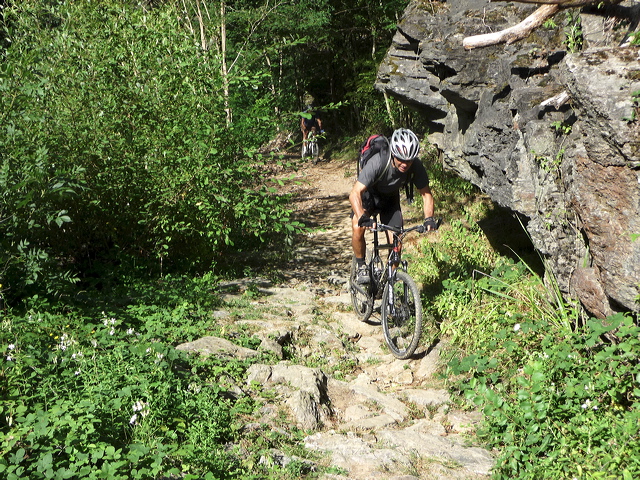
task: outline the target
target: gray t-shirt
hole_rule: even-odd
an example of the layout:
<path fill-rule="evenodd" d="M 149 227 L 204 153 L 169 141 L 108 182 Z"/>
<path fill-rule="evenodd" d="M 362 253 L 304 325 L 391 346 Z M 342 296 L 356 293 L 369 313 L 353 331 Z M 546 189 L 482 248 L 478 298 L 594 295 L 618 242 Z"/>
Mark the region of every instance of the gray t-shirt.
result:
<path fill-rule="evenodd" d="M 429 179 L 426 171 L 422 163 L 419 159 L 414 160 L 410 168 L 407 172 L 403 173 L 396 169 L 391 161 L 384 175 L 376 182 L 386 167 L 389 159 L 389 154 L 387 150 L 382 150 L 371 157 L 361 171 L 358 177 L 358 181 L 367 187 L 367 190 L 386 196 L 394 194 L 400 190 L 407 180 L 407 177 L 413 173 L 413 183 L 418 190 L 429 185 Z"/>

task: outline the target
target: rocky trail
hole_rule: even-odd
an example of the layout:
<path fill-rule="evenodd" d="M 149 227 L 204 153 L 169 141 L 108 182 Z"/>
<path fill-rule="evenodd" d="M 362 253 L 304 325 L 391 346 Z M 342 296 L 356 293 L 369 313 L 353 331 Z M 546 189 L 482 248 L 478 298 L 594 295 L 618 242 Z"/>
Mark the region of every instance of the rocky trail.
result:
<path fill-rule="evenodd" d="M 351 253 L 348 192 L 354 180 L 352 165 L 333 160 L 304 166 L 298 170 L 296 180 L 287 185 L 295 193 L 297 217 L 314 229 L 295 248 L 294 258 L 286 264 L 285 281 L 278 285 L 259 279 L 247 279 L 225 284 L 227 305 L 241 300 L 243 291 L 251 285 L 259 293 L 252 302 L 256 315 L 238 319 L 225 310 L 215 312 L 220 321 L 249 327 L 262 341 L 260 348 L 274 352 L 282 360 L 274 365 L 255 364 L 249 370 L 245 385 L 238 386 L 239 394 L 247 394 L 249 385 L 256 383 L 275 392 L 274 398 L 266 399 L 259 416 L 246 424 L 245 431 L 254 433 L 276 428 L 285 435 L 288 422 L 309 432 L 303 443 L 307 449 L 318 452 L 334 473 L 323 475 L 328 479 L 487 479 L 494 460 L 490 452 L 474 446 L 474 433 L 481 416 L 478 412 L 462 412 L 453 407 L 448 393 L 434 374 L 438 366 L 440 345 L 421 345 L 411 360 L 396 360 L 385 347 L 379 315 L 375 311 L 369 322 L 362 322 L 352 313 L 346 284 Z M 240 348 L 223 339 L 208 337 L 178 347 L 203 353 L 241 357 L 257 355 L 257 351 Z M 283 465 L 296 459 L 274 449 L 270 457 L 262 460 Z M 293 359 L 284 360 L 284 348 L 294 352 Z M 282 424 L 282 411 L 288 420 Z"/>

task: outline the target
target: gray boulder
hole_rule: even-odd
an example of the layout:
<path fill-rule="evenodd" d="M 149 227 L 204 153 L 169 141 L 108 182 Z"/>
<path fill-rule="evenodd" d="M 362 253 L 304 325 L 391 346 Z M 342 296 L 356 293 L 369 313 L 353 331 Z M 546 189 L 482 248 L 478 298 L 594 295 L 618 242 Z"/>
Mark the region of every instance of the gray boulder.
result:
<path fill-rule="evenodd" d="M 391 47 L 379 69 L 376 87 L 422 112 L 430 127 L 430 141 L 438 148 L 446 165 L 489 195 L 494 202 L 513 211 L 522 220 L 533 243 L 565 296 L 577 298 L 590 313 L 601 318 L 619 310 L 639 311 L 640 277 L 640 208 L 640 157 L 638 149 L 640 125 L 634 93 L 640 90 L 640 63 L 638 47 L 622 46 L 628 27 L 640 18 L 640 6 L 633 1 L 599 10 L 592 6 L 579 11 L 585 48 L 576 54 L 567 51 L 564 32 L 565 12 L 555 15 L 556 28 L 539 27 L 526 40 L 465 51 L 461 42 L 468 36 L 498 31 L 517 24 L 534 11 L 535 5 L 520 3 L 497 3 L 486 0 L 453 0 L 445 2 L 411 2 L 400 22 Z M 566 91 L 570 100 L 563 104 L 544 102 Z"/>

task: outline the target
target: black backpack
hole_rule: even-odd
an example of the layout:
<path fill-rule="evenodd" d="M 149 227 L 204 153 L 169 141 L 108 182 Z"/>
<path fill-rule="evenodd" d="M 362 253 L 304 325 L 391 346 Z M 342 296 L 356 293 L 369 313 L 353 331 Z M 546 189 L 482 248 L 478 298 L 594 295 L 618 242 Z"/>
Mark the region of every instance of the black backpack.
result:
<path fill-rule="evenodd" d="M 364 167 L 370 158 L 375 154 L 381 151 L 386 151 L 389 157 L 385 168 L 374 183 L 378 182 L 384 175 L 388 169 L 391 162 L 391 156 L 389 152 L 389 143 L 386 137 L 382 135 L 376 134 L 371 136 L 360 146 L 359 153 L 359 158 L 357 166 L 357 176 Z"/>
<path fill-rule="evenodd" d="M 360 146 L 359 153 L 359 158 L 357 168 L 357 173 L 358 175 L 369 159 L 375 154 L 381 151 L 389 151 L 389 143 L 387 138 L 382 135 L 376 134 L 371 136 Z M 413 173 L 408 178 L 404 186 L 407 200 L 410 205 L 413 201 Z M 374 183 L 377 183 L 386 173 L 391 163 L 391 156 L 389 152 L 386 167 L 376 179 Z"/>

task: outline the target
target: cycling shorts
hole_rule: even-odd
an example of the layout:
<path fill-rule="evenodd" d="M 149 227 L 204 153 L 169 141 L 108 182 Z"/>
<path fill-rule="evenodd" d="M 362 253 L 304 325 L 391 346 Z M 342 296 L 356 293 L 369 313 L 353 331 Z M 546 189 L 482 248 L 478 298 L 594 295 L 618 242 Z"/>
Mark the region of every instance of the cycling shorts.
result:
<path fill-rule="evenodd" d="M 314 127 L 317 127 L 317 120 L 314 118 L 310 119 L 304 119 L 304 125 L 307 130 L 309 130 Z"/>
<path fill-rule="evenodd" d="M 403 223 L 400 200 L 400 192 L 389 195 L 382 195 L 373 193 L 368 190 L 362 193 L 362 197 L 363 207 L 369 216 L 378 215 L 381 223 L 396 227 L 402 227 Z"/>

